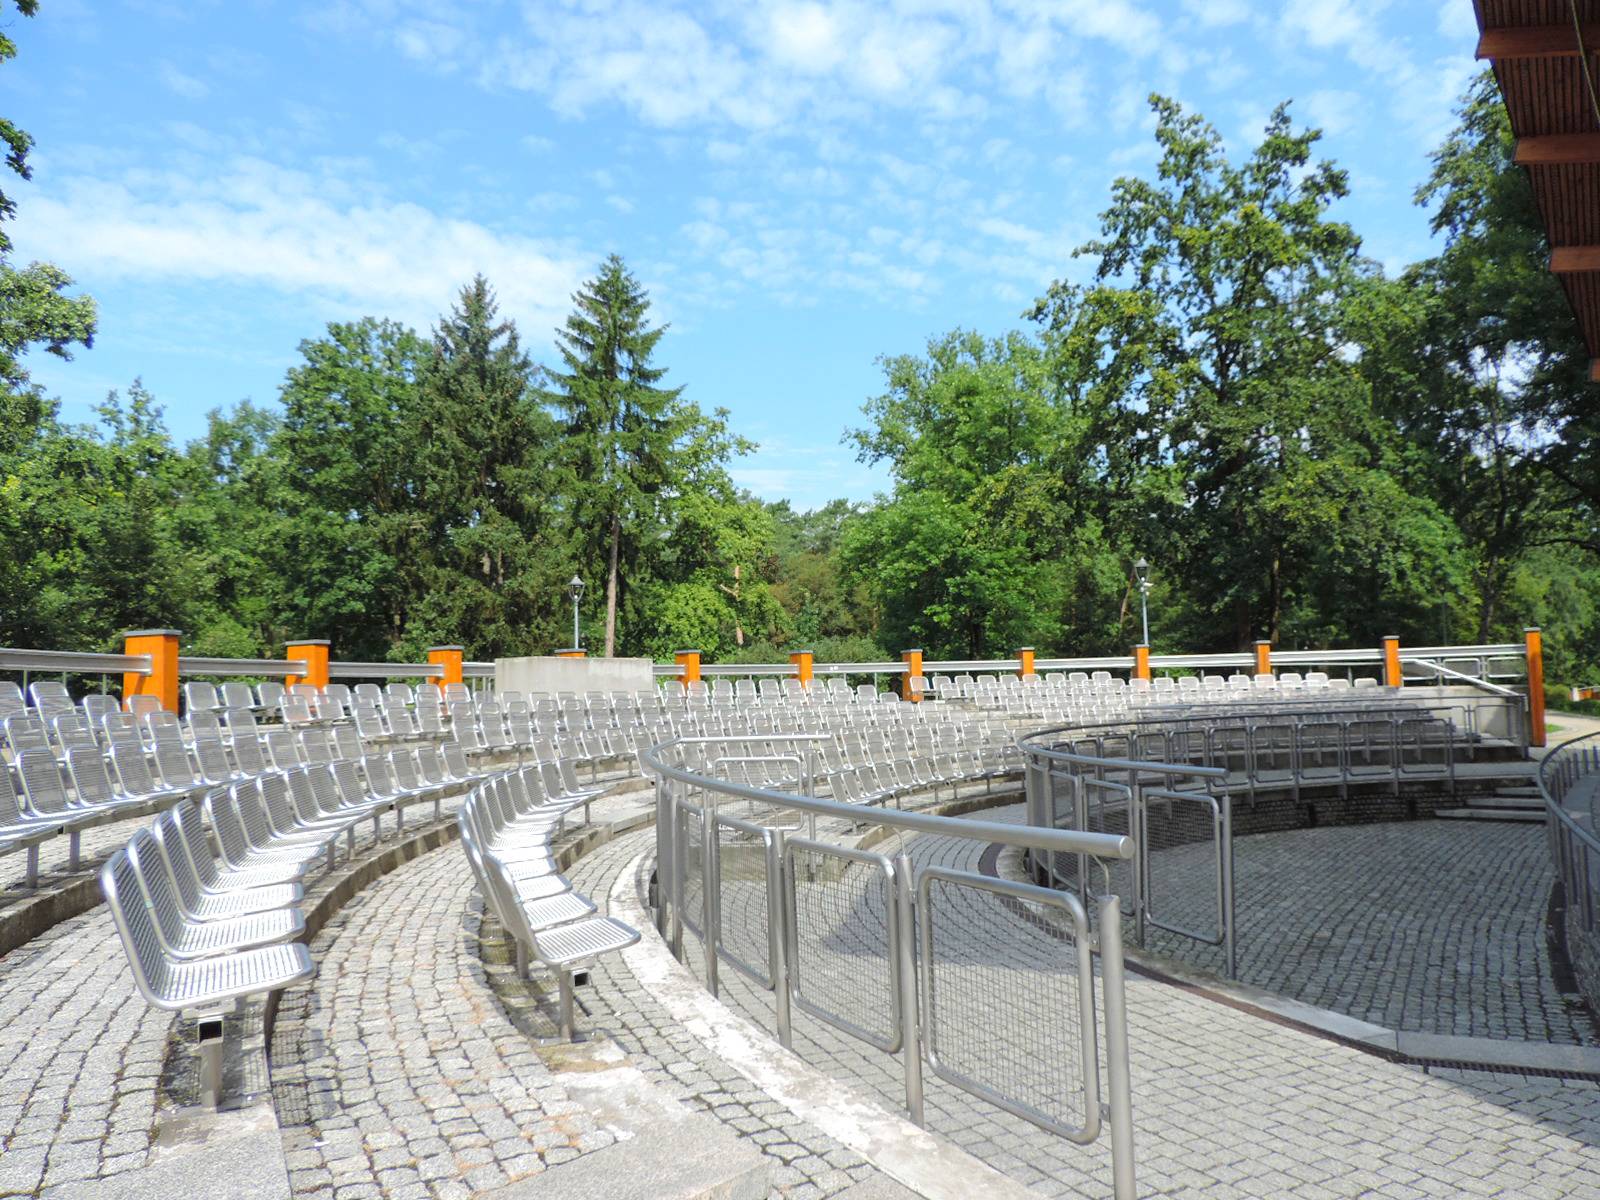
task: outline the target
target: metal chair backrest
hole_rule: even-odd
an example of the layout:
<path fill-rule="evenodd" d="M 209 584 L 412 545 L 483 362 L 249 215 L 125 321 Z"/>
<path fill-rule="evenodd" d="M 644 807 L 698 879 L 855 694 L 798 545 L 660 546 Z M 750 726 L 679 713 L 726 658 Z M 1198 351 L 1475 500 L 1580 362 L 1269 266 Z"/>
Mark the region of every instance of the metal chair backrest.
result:
<path fill-rule="evenodd" d="M 220 707 L 220 699 L 215 685 L 208 681 L 191 681 L 184 684 L 183 691 L 186 712 L 192 714 L 198 711 L 209 711 Z"/>
<path fill-rule="evenodd" d="M 28 691 L 34 707 L 42 715 L 49 717 L 73 711 L 76 706 L 65 684 L 58 680 L 37 680 L 30 684 Z"/>
<path fill-rule="evenodd" d="M 51 750 L 48 728 L 43 717 L 34 712 L 21 712 L 5 718 L 4 725 L 7 746 L 15 756 L 27 750 Z"/>
<path fill-rule="evenodd" d="M 126 710 L 137 718 L 143 718 L 152 713 L 162 711 L 160 699 L 156 696 L 140 694 L 127 697 L 125 703 Z"/>
<path fill-rule="evenodd" d="M 73 808 L 62 782 L 59 765 L 53 753 L 47 749 L 31 748 L 18 754 L 15 761 L 27 808 L 33 813 L 44 815 L 67 815 Z"/>
<path fill-rule="evenodd" d="M 129 796 L 142 797 L 154 795 L 162 790 L 157 784 L 151 771 L 144 747 L 130 744 L 113 745 L 110 753 L 113 766 L 122 791 Z"/>
<path fill-rule="evenodd" d="M 101 886 L 119 934 L 137 987 L 149 1002 L 163 1004 L 167 1001 L 168 962 L 126 849 L 117 851 L 101 870 Z"/>
<path fill-rule="evenodd" d="M 157 741 L 154 752 L 156 766 L 161 778 L 170 788 L 192 789 L 203 782 L 196 770 L 188 751 L 181 742 Z"/>
<path fill-rule="evenodd" d="M 273 768 L 279 772 L 303 765 L 303 761 L 298 743 L 292 731 L 281 727 L 270 727 L 265 730 L 264 739 Z"/>
<path fill-rule="evenodd" d="M 221 877 L 204 829 L 204 822 L 200 811 L 192 805 L 174 805 L 166 811 L 157 823 L 157 836 L 166 842 L 181 841 L 184 852 L 202 887 L 209 890 L 219 886 Z M 164 831 L 169 830 L 172 835 L 169 839 Z"/>
<path fill-rule="evenodd" d="M 341 725 L 334 728 L 332 735 L 333 759 L 348 759 L 359 758 L 364 752 L 361 737 L 356 728 L 349 725 Z"/>
<path fill-rule="evenodd" d="M 90 747 L 74 747 L 67 752 L 66 758 L 68 771 L 78 803 L 87 806 L 104 806 L 113 804 L 120 798 L 106 769 L 105 761 L 98 749 Z"/>
<path fill-rule="evenodd" d="M 221 698 L 222 706 L 228 709 L 251 709 L 256 705 L 256 699 L 249 684 L 239 681 L 228 681 L 221 685 Z"/>

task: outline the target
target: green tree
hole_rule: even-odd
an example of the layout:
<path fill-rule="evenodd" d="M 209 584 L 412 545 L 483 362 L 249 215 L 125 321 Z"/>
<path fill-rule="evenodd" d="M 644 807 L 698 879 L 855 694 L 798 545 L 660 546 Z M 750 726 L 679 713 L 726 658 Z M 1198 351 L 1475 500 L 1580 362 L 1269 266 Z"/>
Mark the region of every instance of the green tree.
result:
<path fill-rule="evenodd" d="M 1346 174 L 1329 161 L 1312 162 L 1318 131 L 1294 129 L 1285 104 L 1274 111 L 1261 140 L 1238 165 L 1228 161 L 1216 130 L 1169 99 L 1151 99 L 1162 155 L 1155 180 L 1117 179 L 1099 238 L 1080 250 L 1098 259 L 1091 286 L 1054 285 L 1032 314 L 1048 328 L 1064 374 L 1091 399 L 1112 497 L 1105 519 L 1128 532 L 1177 577 L 1193 603 L 1190 645 L 1247 644 L 1255 638 L 1318 640 L 1329 625 L 1376 611 L 1406 616 L 1454 583 L 1447 553 L 1448 521 L 1436 507 L 1384 485 L 1384 452 L 1391 432 L 1374 417 L 1370 388 L 1348 359 L 1347 296 L 1376 270 L 1360 256 L 1357 235 L 1327 212 L 1347 191 Z M 1381 594 L 1375 579 L 1360 603 L 1335 614 L 1321 602 L 1332 594 L 1318 567 L 1325 562 L 1325 516 L 1353 496 L 1375 508 L 1367 524 L 1384 548 L 1418 567 L 1403 574 L 1404 594 Z"/>
<path fill-rule="evenodd" d="M 21 356 L 35 345 L 62 359 L 71 359 L 71 345 L 91 346 L 97 315 L 95 302 L 88 296 L 71 297 L 64 293 L 73 282 L 63 271 L 49 264 L 36 262 L 19 269 L 10 262 L 11 242 L 5 226 L 17 211 L 13 197 L 0 189 L 0 392 L 15 393 L 26 390 L 29 376 L 20 363 Z M 34 139 L 9 120 L 0 116 L 0 141 L 5 145 L 5 166 L 23 180 L 32 178 L 28 157 Z M 10 36 L 0 28 L 0 65 L 14 58 L 18 49 Z M 37 0 L 15 0 L 15 7 L 22 16 L 31 17 L 37 13 Z"/>
<path fill-rule="evenodd" d="M 420 472 L 415 481 L 432 548 L 427 595 L 416 631 L 431 641 L 463 639 L 473 653 L 488 656 L 527 652 L 559 634 L 562 590 L 573 559 L 551 530 L 559 528 L 560 504 L 554 493 L 549 448 L 555 440 L 553 418 L 541 407 L 540 372 L 521 348 L 515 323 L 500 319 L 494 294 L 482 275 L 463 288 L 455 307 L 438 325 L 420 377 L 416 434 Z"/>
<path fill-rule="evenodd" d="M 548 400 L 561 419 L 560 460 L 570 517 L 569 534 L 580 561 L 605 579 L 604 654 L 611 657 L 619 646 L 618 614 L 627 604 L 630 585 L 646 585 L 652 564 L 661 558 L 661 543 L 673 533 L 677 500 L 694 491 L 726 485 L 726 459 L 749 449 L 750 444 L 727 433 L 725 411 L 708 417 L 681 396 L 682 389 L 658 387 L 667 372 L 652 360 L 667 327 L 649 325 L 649 296 L 616 254 L 573 297 L 574 309 L 555 336 L 565 371 L 555 372 Z"/>

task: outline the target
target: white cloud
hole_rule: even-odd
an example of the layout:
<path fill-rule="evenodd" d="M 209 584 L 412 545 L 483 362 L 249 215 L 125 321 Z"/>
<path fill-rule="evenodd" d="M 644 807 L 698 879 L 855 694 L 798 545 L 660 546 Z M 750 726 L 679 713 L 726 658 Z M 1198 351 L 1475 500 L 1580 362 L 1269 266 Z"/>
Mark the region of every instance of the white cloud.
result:
<path fill-rule="evenodd" d="M 99 278 L 257 285 L 311 301 L 331 316 L 384 315 L 425 327 L 446 306 L 460 285 L 481 271 L 497 286 L 503 307 L 537 337 L 560 321 L 568 298 L 594 257 L 566 246 L 508 233 L 350 184 L 345 174 L 295 171 L 259 159 L 241 158 L 217 164 L 213 173 L 132 171 L 117 177 L 73 176 L 34 196 L 16 227 L 17 244 L 27 254 L 57 261 L 91 291 Z"/>
<path fill-rule="evenodd" d="M 1252 9 L 1249 0 L 1182 0 L 1182 9 L 1198 21 L 1203 27 L 1218 27 L 1241 23 L 1250 18 Z"/>
<path fill-rule="evenodd" d="M 1320 89 L 1307 94 L 1303 100 L 1305 114 L 1311 122 L 1321 128 L 1330 136 L 1338 136 L 1354 129 L 1360 124 L 1365 107 L 1364 97 L 1356 92 L 1337 89 Z"/>
<path fill-rule="evenodd" d="M 207 84 L 198 78 L 185 73 L 169 61 L 164 61 L 159 65 L 158 75 L 162 84 L 167 90 L 184 99 L 196 100 L 206 97 L 210 90 Z"/>

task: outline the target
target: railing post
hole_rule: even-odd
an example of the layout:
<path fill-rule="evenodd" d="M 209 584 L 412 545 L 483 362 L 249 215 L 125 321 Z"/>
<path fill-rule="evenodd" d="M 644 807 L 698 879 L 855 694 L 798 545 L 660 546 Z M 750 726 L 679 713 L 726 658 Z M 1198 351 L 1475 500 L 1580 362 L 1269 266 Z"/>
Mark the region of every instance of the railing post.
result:
<path fill-rule="evenodd" d="M 1544 747 L 1547 743 L 1545 712 L 1546 708 L 1542 648 L 1542 633 L 1539 627 L 1530 627 L 1525 630 L 1526 673 L 1528 693 L 1529 745 L 1533 747 Z"/>
<path fill-rule="evenodd" d="M 463 667 L 464 648 L 459 645 L 431 646 L 427 652 L 427 661 L 440 666 L 443 672 L 432 680 L 441 686 L 453 683 L 458 684 L 464 682 Z"/>
<path fill-rule="evenodd" d="M 1131 1074 L 1125 998 L 1126 981 L 1123 959 L 1120 901 L 1114 893 L 1101 897 L 1098 907 L 1098 927 L 1104 1014 L 1108 1093 L 1107 1109 L 1115 1200 L 1137 1200 L 1136 1192 L 1131 1095 Z"/>
<path fill-rule="evenodd" d="M 328 639 L 300 639 L 289 643 L 286 647 L 286 659 L 291 662 L 303 660 L 307 672 L 302 676 L 289 672 L 285 673 L 285 688 L 302 683 L 317 687 L 325 687 L 329 680 L 330 643 Z"/>
<path fill-rule="evenodd" d="M 1384 681 L 1384 687 L 1399 688 L 1403 686 L 1403 677 L 1400 659 L 1399 639 L 1397 635 L 1386 635 L 1382 641 Z"/>
<path fill-rule="evenodd" d="M 678 680 L 685 685 L 701 681 L 701 652 L 697 650 L 679 650 L 674 657 L 679 670 Z"/>
<path fill-rule="evenodd" d="M 780 1044 L 787 1049 L 793 1050 L 792 1017 L 787 948 L 789 936 L 784 923 L 787 906 L 784 873 L 784 829 L 771 829 L 765 843 L 767 874 L 767 892 L 769 952 L 769 972 L 773 984 L 777 1031 Z"/>
<path fill-rule="evenodd" d="M 902 1023 L 902 1046 L 907 1108 L 911 1120 L 920 1127 L 925 1125 L 920 1018 L 918 1003 L 916 925 L 914 906 L 914 869 L 910 856 L 902 854 L 894 861 L 895 915 L 897 927 L 898 986 Z M 924 954 L 931 953 L 931 947 L 924 947 Z"/>
<path fill-rule="evenodd" d="M 1272 673 L 1271 656 L 1271 642 L 1267 640 L 1257 640 L 1254 645 L 1255 655 L 1255 674 L 1260 675 Z"/>
<path fill-rule="evenodd" d="M 149 655 L 152 669 L 148 675 L 135 672 L 125 673 L 123 677 L 123 708 L 134 695 L 148 695 L 156 697 L 164 710 L 177 713 L 179 705 L 179 689 L 178 666 L 180 631 L 169 629 L 132 630 L 124 634 L 124 655 Z"/>
<path fill-rule="evenodd" d="M 813 651 L 809 650 L 791 652 L 789 659 L 795 670 L 795 675 L 802 687 L 809 689 L 813 680 L 814 658 Z"/>
<path fill-rule="evenodd" d="M 1035 675 L 1035 647 L 1022 647 L 1017 650 L 1017 656 L 1019 660 L 1019 677 L 1024 678 Z"/>
<path fill-rule="evenodd" d="M 920 702 L 922 695 L 923 665 L 923 651 L 919 649 L 911 649 L 902 652 L 902 659 L 907 667 L 902 686 L 902 699 L 912 702 Z"/>
<path fill-rule="evenodd" d="M 719 993 L 719 984 L 717 946 L 720 915 L 720 883 L 719 860 L 720 838 L 715 821 L 715 809 L 708 803 L 703 803 L 710 797 L 704 797 L 701 811 L 702 831 L 702 926 L 704 961 L 707 989 L 714 999 Z"/>
<path fill-rule="evenodd" d="M 586 650 L 579 648 L 565 648 L 554 651 L 553 656 L 558 658 L 571 659 L 581 659 L 586 658 Z"/>
<path fill-rule="evenodd" d="M 1144 644 L 1134 646 L 1134 657 L 1133 678 L 1146 681 L 1151 680 L 1150 653 L 1149 645 Z"/>

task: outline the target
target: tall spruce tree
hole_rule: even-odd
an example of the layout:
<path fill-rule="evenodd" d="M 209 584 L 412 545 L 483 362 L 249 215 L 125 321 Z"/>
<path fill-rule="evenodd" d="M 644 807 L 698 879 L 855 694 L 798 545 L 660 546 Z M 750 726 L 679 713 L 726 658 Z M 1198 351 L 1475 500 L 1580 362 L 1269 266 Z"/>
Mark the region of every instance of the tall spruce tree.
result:
<path fill-rule="evenodd" d="M 568 554 L 558 541 L 550 539 L 552 492 L 547 450 L 553 440 L 553 420 L 540 404 L 540 370 L 522 349 L 515 323 L 501 319 L 490 284 L 480 275 L 463 288 L 457 303 L 435 329 L 432 350 L 421 371 L 417 422 L 421 470 L 419 488 L 435 552 L 433 577 L 418 633 L 441 638 L 465 637 L 476 654 L 524 653 L 553 633 Z"/>
<path fill-rule="evenodd" d="M 685 441 L 702 421 L 698 408 L 681 402 L 681 388 L 658 388 L 667 371 L 652 364 L 652 356 L 667 328 L 648 325 L 649 296 L 615 253 L 573 297 L 575 308 L 555 337 L 566 371 L 554 374 L 558 389 L 549 398 L 565 423 L 562 451 L 571 497 L 573 530 L 585 562 L 604 561 L 605 593 L 604 655 L 613 656 L 617 641 L 617 615 L 630 570 L 653 531 L 666 527 L 666 494 L 687 466 Z"/>

